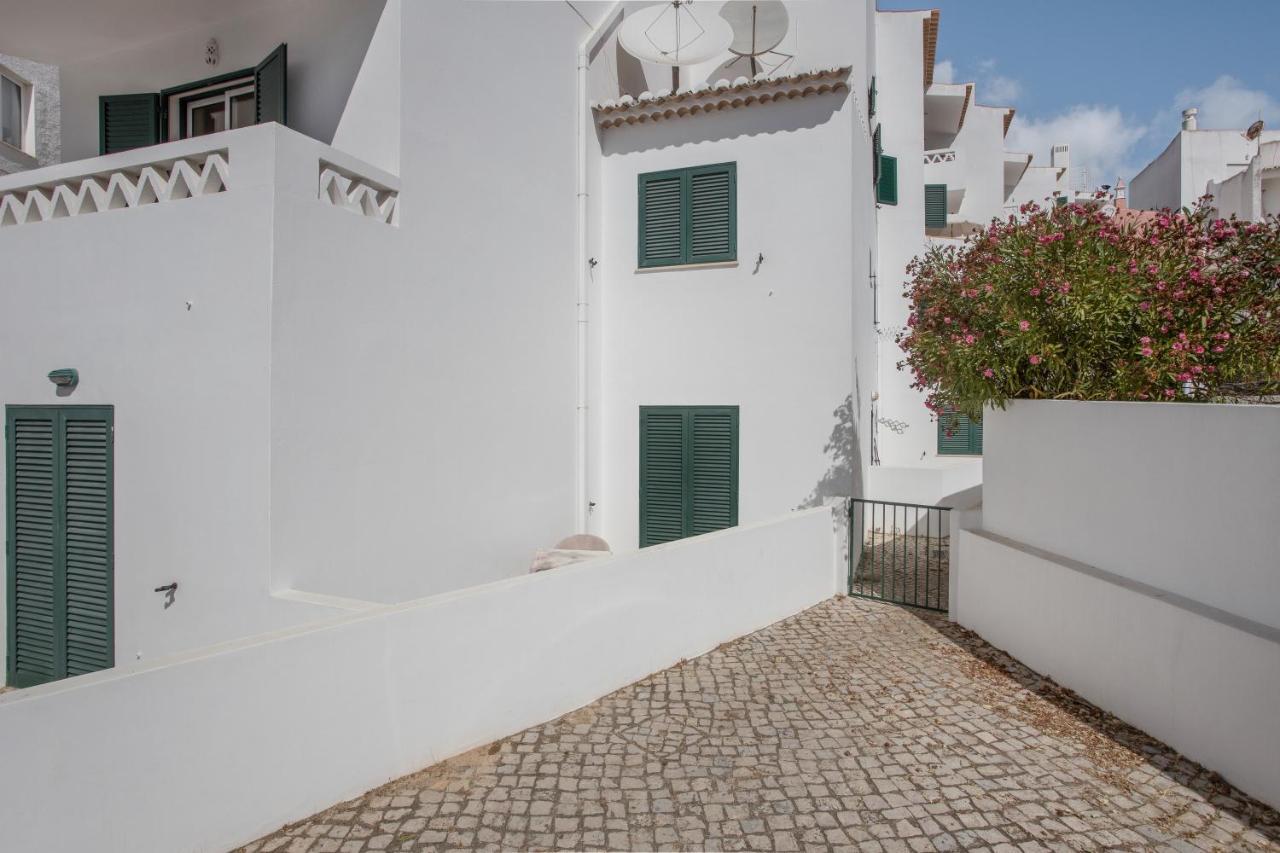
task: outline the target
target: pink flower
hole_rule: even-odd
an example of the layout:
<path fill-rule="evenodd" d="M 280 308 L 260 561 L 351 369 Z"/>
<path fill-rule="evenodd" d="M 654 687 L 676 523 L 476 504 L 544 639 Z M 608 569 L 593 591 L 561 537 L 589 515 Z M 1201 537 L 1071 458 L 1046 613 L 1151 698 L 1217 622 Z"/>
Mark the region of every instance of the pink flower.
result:
<path fill-rule="evenodd" d="M 1175 396 L 1177 390 L 1173 389 L 1166 389 L 1164 393 L 1167 398 L 1171 398 Z"/>
<path fill-rule="evenodd" d="M 1036 297 L 1040 296 L 1041 290 L 1038 286 L 1029 291 L 1031 296 Z"/>
<path fill-rule="evenodd" d="M 1029 330 L 1030 326 L 1029 321 L 1023 320 L 1018 323 L 1020 331 L 1025 331 Z"/>
<path fill-rule="evenodd" d="M 1140 342 L 1145 345 L 1151 344 L 1151 338 L 1147 336 L 1140 337 Z"/>
<path fill-rule="evenodd" d="M 967 344 L 971 344 L 975 343 L 976 339 L 973 334 L 966 334 L 964 337 L 964 342 Z"/>
<path fill-rule="evenodd" d="M 1033 365 L 1038 365 L 1042 358 L 1038 355 L 1033 354 L 1029 358 L 1030 363 Z"/>
<path fill-rule="evenodd" d="M 1144 311 L 1149 309 L 1150 303 L 1145 301 L 1138 304 L 1139 309 Z"/>
<path fill-rule="evenodd" d="M 1143 357 L 1150 357 L 1154 354 L 1152 348 L 1148 346 L 1144 346 L 1140 351 Z"/>
<path fill-rule="evenodd" d="M 983 376 L 989 379 L 994 377 L 994 371 L 990 368 L 988 368 L 983 371 Z"/>

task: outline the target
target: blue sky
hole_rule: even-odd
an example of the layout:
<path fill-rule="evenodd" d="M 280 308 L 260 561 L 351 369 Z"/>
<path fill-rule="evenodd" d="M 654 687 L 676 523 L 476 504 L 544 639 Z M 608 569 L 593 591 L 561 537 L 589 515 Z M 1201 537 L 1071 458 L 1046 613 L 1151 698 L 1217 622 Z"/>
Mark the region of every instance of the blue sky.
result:
<path fill-rule="evenodd" d="M 1073 166 L 1088 166 L 1090 185 L 1113 182 L 1118 173 L 1128 180 L 1167 145 L 1179 128 L 1181 108 L 1196 105 L 1201 128 L 1244 127 L 1261 115 L 1269 128 L 1280 129 L 1280 64 L 1276 60 L 1277 38 L 1280 34 L 1280 0 L 934 0 L 879 0 L 880 9 L 941 9 L 936 78 L 977 82 L 977 102 L 1018 107 L 1006 147 L 1035 154 L 1035 163 L 1046 164 L 1050 144 L 1060 141 L 1071 143 Z"/>

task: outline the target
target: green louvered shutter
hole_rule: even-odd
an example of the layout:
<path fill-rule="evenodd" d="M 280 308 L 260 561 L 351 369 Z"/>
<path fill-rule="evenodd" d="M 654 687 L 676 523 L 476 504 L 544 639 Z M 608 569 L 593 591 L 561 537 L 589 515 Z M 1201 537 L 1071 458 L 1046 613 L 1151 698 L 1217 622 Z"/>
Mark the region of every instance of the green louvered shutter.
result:
<path fill-rule="evenodd" d="M 880 176 L 877 185 L 877 201 L 884 204 L 896 205 L 898 201 L 897 172 L 897 158 L 891 155 L 881 154 L 880 159 Z"/>
<path fill-rule="evenodd" d="M 870 83 L 868 95 L 868 116 L 874 116 L 876 112 L 877 90 L 877 78 L 873 75 Z"/>
<path fill-rule="evenodd" d="M 26 686 L 112 667 L 114 659 L 112 551 L 112 413 L 108 407 L 10 407 L 7 412 L 8 458 L 8 595 L 9 653 L 5 676 L 10 684 Z"/>
<path fill-rule="evenodd" d="M 287 125 L 287 45 L 281 44 L 254 69 L 255 123 L 276 122 Z"/>
<path fill-rule="evenodd" d="M 738 412 L 736 408 L 696 408 L 688 414 L 691 436 L 690 518 L 689 535 L 697 535 L 737 525 L 738 509 Z"/>
<path fill-rule="evenodd" d="M 881 170 L 882 166 L 881 157 L 883 149 L 882 146 L 882 139 L 881 126 L 877 125 L 872 137 L 873 171 L 873 185 L 878 186 L 881 176 Z"/>
<path fill-rule="evenodd" d="M 939 455 L 982 455 L 982 424 L 970 420 L 967 416 L 954 413 L 944 413 L 937 420 L 937 451 Z"/>
<path fill-rule="evenodd" d="M 682 201 L 684 177 L 681 171 L 639 175 L 639 255 L 638 264 L 642 268 L 683 263 L 684 250 L 683 243 L 684 230 Z"/>
<path fill-rule="evenodd" d="M 944 228 L 947 224 L 947 184 L 926 184 L 925 189 L 925 226 L 929 228 Z"/>
<path fill-rule="evenodd" d="M 110 154 L 156 144 L 160 141 L 160 95 L 153 93 L 99 96 L 100 136 L 100 154 Z"/>
<path fill-rule="evenodd" d="M 685 498 L 686 444 L 685 417 L 683 412 L 674 409 L 642 407 L 641 411 L 640 514 L 640 546 L 645 547 L 682 538 L 685 534 L 686 503 Z"/>
<path fill-rule="evenodd" d="M 111 464 L 112 439 L 110 417 L 100 410 L 66 409 L 65 414 L 65 497 L 66 675 L 72 676 L 111 667 L 113 663 L 112 501 Z"/>
<path fill-rule="evenodd" d="M 736 256 L 736 166 L 732 163 L 688 169 L 687 179 L 688 211 L 687 221 L 688 233 L 686 263 L 703 263 L 735 260 Z"/>
<path fill-rule="evenodd" d="M 56 573 L 58 529 L 56 510 L 58 506 L 56 413 L 47 409 L 9 409 L 6 427 L 8 442 L 8 570 L 7 584 L 8 654 L 6 678 L 9 685 L 28 686 L 52 680 L 60 676 L 62 657 L 56 625 L 60 624 L 59 592 Z"/>

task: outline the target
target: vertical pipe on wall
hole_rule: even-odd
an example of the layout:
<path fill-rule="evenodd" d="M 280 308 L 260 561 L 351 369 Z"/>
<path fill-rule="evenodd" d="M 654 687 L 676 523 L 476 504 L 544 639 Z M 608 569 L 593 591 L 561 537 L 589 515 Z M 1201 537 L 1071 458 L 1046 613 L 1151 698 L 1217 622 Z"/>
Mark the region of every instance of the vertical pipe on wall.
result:
<path fill-rule="evenodd" d="M 578 532 L 587 533 L 589 523 L 588 498 L 589 477 L 588 472 L 587 398 L 588 394 L 588 310 L 586 245 L 587 241 L 587 139 L 586 124 L 589 107 L 587 100 L 587 80 L 588 62 L 587 45 L 579 47 L 576 70 L 577 86 L 576 110 L 577 152 L 577 225 L 575 258 L 576 270 L 576 355 L 577 367 L 575 433 L 575 506 L 574 517 Z"/>

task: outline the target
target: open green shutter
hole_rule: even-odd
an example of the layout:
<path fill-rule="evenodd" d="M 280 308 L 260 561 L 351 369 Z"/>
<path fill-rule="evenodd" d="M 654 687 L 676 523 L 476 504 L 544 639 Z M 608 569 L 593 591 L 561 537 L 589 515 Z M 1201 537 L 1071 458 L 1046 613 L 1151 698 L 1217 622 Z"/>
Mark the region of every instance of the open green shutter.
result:
<path fill-rule="evenodd" d="M 877 81 L 876 76 L 872 75 L 868 96 L 868 116 L 874 116 L 876 112 L 877 90 Z"/>
<path fill-rule="evenodd" d="M 678 264 L 683 262 L 683 174 L 665 172 L 639 176 L 639 252 L 638 265 L 642 268 L 647 267 Z"/>
<path fill-rule="evenodd" d="M 947 184 L 926 184 L 925 189 L 925 226 L 929 228 L 945 228 L 947 224 Z"/>
<path fill-rule="evenodd" d="M 970 440 L 969 449 L 969 453 L 975 455 L 982 455 L 983 451 L 983 425 L 982 421 L 970 421 L 969 430 L 969 436 Z"/>
<path fill-rule="evenodd" d="M 640 428 L 640 548 L 680 539 L 685 535 L 686 503 L 685 473 L 686 469 L 686 420 L 683 412 L 664 408 L 642 408 Z"/>
<path fill-rule="evenodd" d="M 112 542 L 111 423 L 101 410 L 66 409 L 65 414 L 65 467 L 66 675 L 72 676 L 111 667 L 113 662 L 112 600 Z"/>
<path fill-rule="evenodd" d="M 884 204 L 896 205 L 898 201 L 897 170 L 897 158 L 891 155 L 881 154 L 880 159 L 880 176 L 877 185 L 877 201 Z"/>
<path fill-rule="evenodd" d="M 697 408 L 689 413 L 691 440 L 691 487 L 689 535 L 696 535 L 736 526 L 738 514 L 738 412 L 736 408 L 721 408 L 707 409 Z"/>
<path fill-rule="evenodd" d="M 160 141 L 160 99 L 157 93 L 99 96 L 100 155 L 110 154 L 156 144 Z"/>
<path fill-rule="evenodd" d="M 687 223 L 688 231 L 686 262 L 691 264 L 734 260 L 736 256 L 736 168 L 734 163 L 688 169 L 687 183 L 688 207 Z"/>
<path fill-rule="evenodd" d="M 873 185 L 878 186 L 881 176 L 881 171 L 882 137 L 881 128 L 878 124 L 872 136 L 873 172 Z"/>
<path fill-rule="evenodd" d="M 56 417 L 53 409 L 9 409 L 6 426 L 8 441 L 8 561 L 7 584 L 8 654 L 6 680 L 12 686 L 28 686 L 52 680 L 60 676 L 61 659 L 56 626 L 61 623 L 57 582 L 58 511 Z"/>
<path fill-rule="evenodd" d="M 255 123 L 276 122 L 287 126 L 287 44 L 281 44 L 254 69 L 255 115 Z"/>

